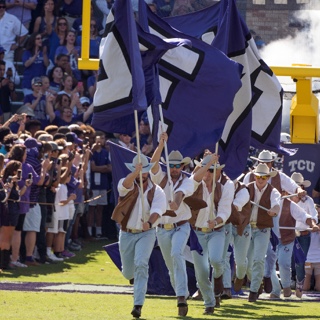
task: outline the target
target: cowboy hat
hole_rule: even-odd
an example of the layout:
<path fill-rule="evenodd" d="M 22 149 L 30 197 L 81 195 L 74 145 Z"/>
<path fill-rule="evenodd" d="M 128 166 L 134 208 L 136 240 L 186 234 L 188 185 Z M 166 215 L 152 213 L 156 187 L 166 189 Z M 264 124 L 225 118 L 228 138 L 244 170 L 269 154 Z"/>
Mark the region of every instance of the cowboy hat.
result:
<path fill-rule="evenodd" d="M 195 165 L 199 167 L 204 167 L 211 159 L 211 155 L 209 155 L 205 156 L 202 160 L 201 158 L 201 162 L 200 162 L 196 160 L 194 160 Z M 222 165 L 221 166 L 219 162 L 216 163 L 211 165 L 209 169 L 214 169 L 216 167 L 217 170 L 220 170 L 225 167 L 225 164 Z"/>
<path fill-rule="evenodd" d="M 308 180 L 304 180 L 304 178 L 302 174 L 297 172 L 295 172 L 291 175 L 291 179 L 295 181 L 294 182 L 300 186 L 302 185 L 303 186 L 307 188 L 310 187 L 311 183 L 312 182 Z"/>
<path fill-rule="evenodd" d="M 148 173 L 152 167 L 153 167 L 155 163 L 149 163 L 147 157 L 141 154 L 140 157 L 140 161 L 142 164 L 142 173 Z M 138 155 L 136 155 L 133 159 L 132 163 L 125 163 L 126 167 L 131 171 L 135 171 L 136 166 L 139 162 Z"/>
<path fill-rule="evenodd" d="M 189 164 L 191 162 L 191 158 L 189 157 L 187 157 L 183 158 L 182 154 L 178 151 L 171 151 L 168 157 L 168 160 L 169 164 Z M 166 164 L 165 158 L 161 157 L 161 161 L 165 164 Z"/>
<path fill-rule="evenodd" d="M 272 177 L 276 176 L 278 172 L 276 171 L 270 171 L 267 165 L 263 163 L 261 163 L 252 171 L 255 176 L 268 176 Z"/>
<path fill-rule="evenodd" d="M 267 150 L 264 150 L 259 153 L 258 158 L 251 156 L 250 158 L 257 161 L 262 162 L 271 162 L 275 160 L 277 158 L 274 155 L 274 154 Z"/>

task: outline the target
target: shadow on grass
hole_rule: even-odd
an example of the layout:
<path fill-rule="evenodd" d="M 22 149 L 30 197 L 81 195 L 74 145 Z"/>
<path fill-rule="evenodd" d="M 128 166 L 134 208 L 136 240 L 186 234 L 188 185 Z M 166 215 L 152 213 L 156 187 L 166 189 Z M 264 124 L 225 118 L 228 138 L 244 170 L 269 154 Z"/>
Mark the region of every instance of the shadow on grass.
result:
<path fill-rule="evenodd" d="M 220 308 L 216 308 L 213 316 L 204 316 L 200 318 L 192 315 L 192 310 L 196 310 L 201 314 L 204 310 L 204 305 L 198 303 L 188 299 L 189 311 L 190 315 L 183 318 L 184 319 L 213 319 L 213 317 L 220 319 L 245 319 L 256 320 L 260 319 L 277 320 L 286 320 L 319 319 L 319 315 L 310 315 L 310 310 L 306 310 L 307 315 L 293 315 L 294 311 L 292 309 L 301 307 L 300 300 L 295 306 L 295 302 L 291 302 L 290 305 L 291 312 L 286 312 L 282 307 L 289 307 L 288 302 L 263 301 L 259 301 L 253 304 L 245 301 L 240 305 L 229 305 L 222 303 Z M 176 302 L 175 297 L 169 296 L 165 296 L 161 297 L 157 296 L 148 296 L 148 299 L 173 300 L 171 301 L 174 306 Z M 169 316 L 165 319 L 182 319 L 178 315 L 176 316 Z"/>
<path fill-rule="evenodd" d="M 17 268 L 11 271 L 6 270 L 0 275 L 0 279 L 5 278 L 9 280 L 19 280 L 20 277 L 25 277 L 36 278 L 45 275 L 52 274 L 56 274 L 70 270 L 75 267 L 85 264 L 90 263 L 97 261 L 96 256 L 100 254 L 103 250 L 103 246 L 113 242 L 106 240 L 100 241 L 85 242 L 84 247 L 81 251 L 75 252 L 76 256 L 72 258 L 53 264 L 41 264 L 38 266 L 30 266 L 27 268 Z"/>

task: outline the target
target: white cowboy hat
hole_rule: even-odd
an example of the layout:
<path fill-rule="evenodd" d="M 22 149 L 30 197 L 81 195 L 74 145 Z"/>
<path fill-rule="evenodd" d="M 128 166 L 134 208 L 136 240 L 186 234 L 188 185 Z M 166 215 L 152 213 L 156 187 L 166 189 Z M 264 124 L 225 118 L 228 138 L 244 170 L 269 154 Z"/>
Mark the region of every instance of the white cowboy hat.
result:
<path fill-rule="evenodd" d="M 140 157 L 140 161 L 142 164 L 142 173 L 148 173 L 152 167 L 153 167 L 155 163 L 149 163 L 147 157 L 141 154 Z M 125 163 L 126 167 L 131 171 L 135 171 L 136 165 L 139 163 L 138 156 L 137 154 L 133 159 L 132 163 Z"/>
<path fill-rule="evenodd" d="M 191 162 L 191 158 L 189 157 L 185 157 L 183 158 L 182 154 L 178 151 L 171 151 L 168 157 L 168 160 L 169 164 L 189 164 Z M 161 157 L 161 161 L 165 164 L 166 164 L 165 158 Z"/>
<path fill-rule="evenodd" d="M 276 158 L 273 153 L 267 150 L 264 150 L 259 153 L 258 158 L 251 156 L 250 158 L 260 162 L 271 162 L 275 160 Z"/>
<path fill-rule="evenodd" d="M 312 182 L 308 180 L 304 180 L 304 178 L 302 174 L 297 172 L 295 172 L 291 175 L 291 179 L 295 181 L 294 182 L 300 186 L 302 185 L 303 186 L 307 188 L 310 187 L 311 183 Z"/>
<path fill-rule="evenodd" d="M 277 175 L 277 171 L 270 171 L 267 165 L 263 163 L 261 163 L 252 171 L 255 176 L 268 176 L 273 177 Z"/>
<path fill-rule="evenodd" d="M 209 155 L 205 156 L 202 160 L 201 158 L 201 162 L 200 162 L 196 160 L 194 160 L 195 165 L 199 167 L 204 167 L 211 159 L 211 155 Z M 225 164 L 221 165 L 220 164 L 219 162 L 216 163 L 211 165 L 209 169 L 214 169 L 216 167 L 217 170 L 221 169 L 225 167 Z"/>

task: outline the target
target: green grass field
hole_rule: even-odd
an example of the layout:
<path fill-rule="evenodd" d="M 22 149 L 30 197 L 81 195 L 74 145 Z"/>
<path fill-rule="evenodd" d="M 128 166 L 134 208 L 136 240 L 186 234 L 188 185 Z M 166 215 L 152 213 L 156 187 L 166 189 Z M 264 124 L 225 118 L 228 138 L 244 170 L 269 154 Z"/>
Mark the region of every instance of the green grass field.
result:
<path fill-rule="evenodd" d="M 130 314 L 132 307 L 132 296 L 127 294 L 74 293 L 56 292 L 32 292 L 0 290 L 0 319 L 42 319 L 49 320 L 62 319 L 66 320 L 73 319 L 88 319 L 92 320 L 113 319 L 133 319 Z M 73 258 L 59 264 L 25 268 L 18 269 L 12 272 L 5 272 L 0 275 L 0 281 L 25 282 L 61 282 L 81 284 L 128 285 L 128 281 L 122 276 L 119 270 L 115 267 L 102 247 L 103 241 L 86 243 L 86 247 Z M 203 316 L 203 304 L 199 301 L 189 301 L 189 313 L 185 319 L 270 319 L 276 320 L 283 319 L 289 320 L 302 319 L 320 319 L 320 302 L 304 302 L 270 301 L 260 300 L 254 304 L 249 303 L 243 299 L 224 300 L 220 309 L 216 309 L 213 316 Z M 180 319 L 177 315 L 176 301 L 174 297 L 147 296 L 141 319 Z"/>

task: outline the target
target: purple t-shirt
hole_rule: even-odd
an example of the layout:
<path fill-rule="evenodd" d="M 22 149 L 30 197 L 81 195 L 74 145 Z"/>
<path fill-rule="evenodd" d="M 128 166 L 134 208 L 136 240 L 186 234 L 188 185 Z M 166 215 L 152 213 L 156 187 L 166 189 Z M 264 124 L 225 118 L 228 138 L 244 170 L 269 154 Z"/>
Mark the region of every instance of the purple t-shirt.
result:
<path fill-rule="evenodd" d="M 26 162 L 22 163 L 22 178 L 18 183 L 20 190 L 24 185 L 25 187 L 25 182 L 28 178 L 29 173 L 31 173 L 33 177 L 33 185 L 35 185 L 39 182 L 40 178 L 40 176 L 38 175 L 30 164 Z M 24 214 L 28 213 L 30 208 L 30 204 L 24 202 L 30 202 L 30 197 L 31 187 L 32 186 L 28 187 L 25 193 L 21 196 L 20 209 L 20 214 Z"/>
<path fill-rule="evenodd" d="M 23 75 L 22 86 L 23 88 L 30 89 L 32 88 L 31 83 L 32 78 L 36 77 L 40 77 L 46 75 L 46 69 L 47 69 L 44 63 L 43 54 L 41 50 L 40 52 L 35 60 L 29 67 L 25 67 Z M 23 64 L 33 56 L 33 52 L 32 54 L 29 50 L 25 50 L 22 57 Z"/>

